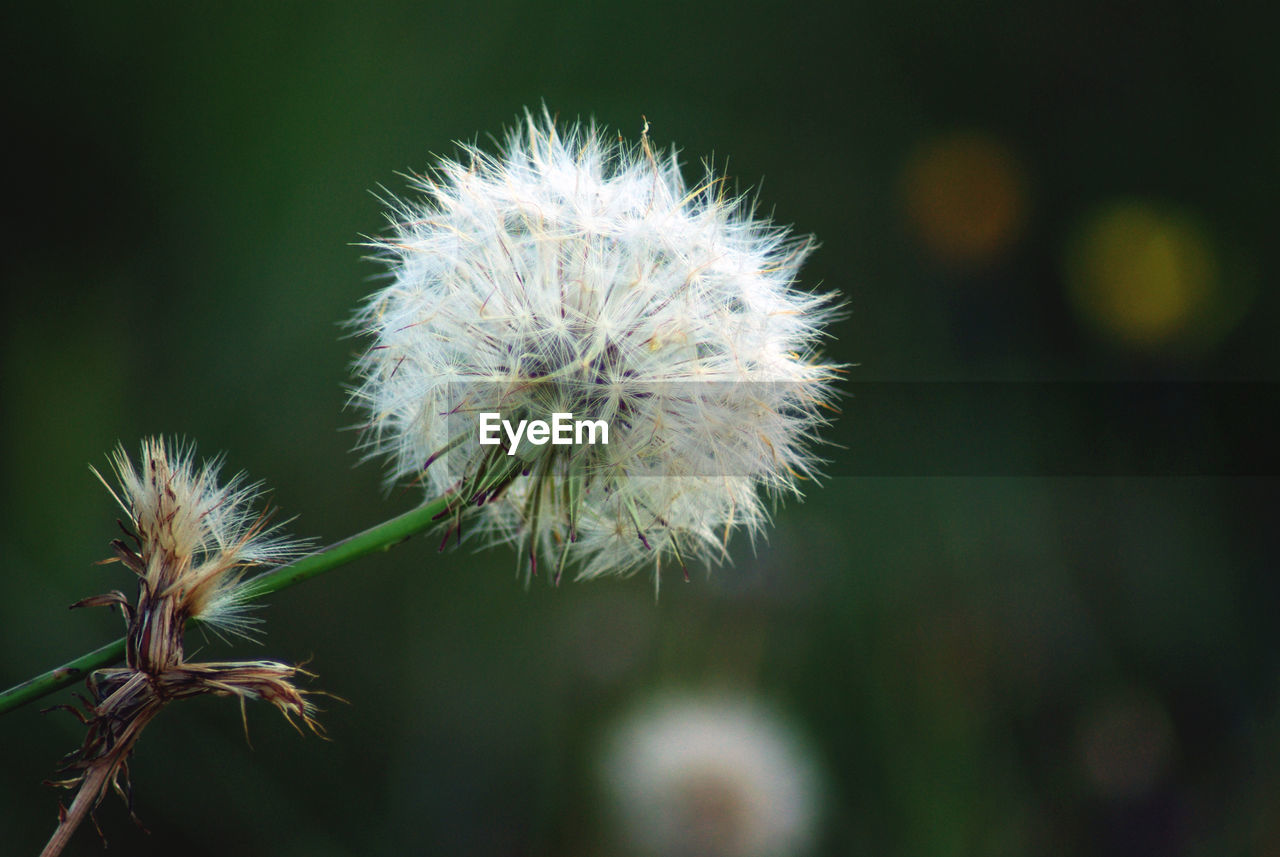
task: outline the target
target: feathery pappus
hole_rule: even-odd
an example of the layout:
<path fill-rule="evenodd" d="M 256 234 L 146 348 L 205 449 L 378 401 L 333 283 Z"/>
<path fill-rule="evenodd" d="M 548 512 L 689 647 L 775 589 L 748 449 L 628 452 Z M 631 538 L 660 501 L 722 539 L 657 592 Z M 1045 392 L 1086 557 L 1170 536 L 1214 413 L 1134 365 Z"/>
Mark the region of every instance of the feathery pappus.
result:
<path fill-rule="evenodd" d="M 729 194 L 711 167 L 698 185 L 687 187 L 675 151 L 655 151 L 645 131 L 633 146 L 592 125 L 561 125 L 545 114 L 527 114 L 495 156 L 470 146 L 412 182 L 421 199 L 392 201 L 390 234 L 372 242 L 389 269 L 389 283 L 369 297 L 352 324 L 372 341 L 356 365 L 355 401 L 369 416 L 361 442 L 367 455 L 389 458 L 389 482 L 422 481 L 430 496 L 452 496 L 446 538 L 474 522 L 491 540 L 514 543 L 534 574 L 542 561 L 557 582 L 567 566 L 586 578 L 675 562 L 725 560 L 729 535 L 738 527 L 755 536 L 767 518 L 765 498 L 798 493 L 797 481 L 816 475 L 812 448 L 840 368 L 821 359 L 819 344 L 835 309 L 835 295 L 801 290 L 795 281 L 813 242 L 757 215 L 750 200 Z M 607 431 L 607 443 L 514 432 L 484 439 L 481 421 L 498 416 L 519 423 L 570 415 Z"/>

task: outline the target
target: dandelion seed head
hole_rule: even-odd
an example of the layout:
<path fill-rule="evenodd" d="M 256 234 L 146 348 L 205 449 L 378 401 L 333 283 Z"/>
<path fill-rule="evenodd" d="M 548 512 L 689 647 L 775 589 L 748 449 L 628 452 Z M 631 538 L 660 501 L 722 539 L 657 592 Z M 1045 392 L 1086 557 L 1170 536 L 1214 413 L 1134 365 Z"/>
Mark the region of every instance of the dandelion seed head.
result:
<path fill-rule="evenodd" d="M 819 819 L 820 779 L 813 761 L 787 722 L 749 697 L 672 695 L 657 699 L 636 709 L 612 730 L 603 749 L 600 770 L 606 793 L 611 797 L 624 840 L 644 857 L 798 857 L 811 850 Z"/>
<path fill-rule="evenodd" d="M 517 543 L 522 557 L 540 557 L 556 578 L 568 564 L 583 578 L 670 563 L 724 559 L 728 534 L 739 527 L 754 535 L 766 520 L 766 497 L 798 493 L 796 480 L 813 477 L 816 461 L 811 450 L 836 369 L 821 359 L 818 348 L 834 297 L 800 290 L 796 276 L 814 243 L 760 217 L 710 169 L 697 187 L 686 186 L 675 151 L 656 152 L 646 137 L 628 146 L 593 126 L 559 126 L 547 115 L 527 115 L 495 156 L 471 146 L 412 182 L 421 199 L 393 202 L 390 235 L 373 243 L 389 268 L 389 283 L 368 298 L 353 324 L 373 341 L 356 366 L 359 383 L 353 398 L 369 415 L 362 443 L 367 454 L 390 459 L 389 481 L 421 481 L 431 496 L 449 494 L 479 513 L 480 530 L 493 540 Z M 512 419 L 547 420 L 555 411 L 609 423 L 608 445 L 481 445 L 477 419 L 487 411 Z"/>

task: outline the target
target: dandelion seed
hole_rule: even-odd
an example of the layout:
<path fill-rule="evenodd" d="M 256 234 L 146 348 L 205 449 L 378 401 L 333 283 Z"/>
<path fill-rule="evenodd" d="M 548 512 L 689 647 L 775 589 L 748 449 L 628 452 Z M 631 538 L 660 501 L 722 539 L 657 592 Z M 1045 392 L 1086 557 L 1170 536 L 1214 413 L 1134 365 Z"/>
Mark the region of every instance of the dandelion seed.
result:
<path fill-rule="evenodd" d="M 373 341 L 356 366 L 360 382 L 353 399 L 369 414 L 364 451 L 390 459 L 390 481 L 422 481 L 431 496 L 452 495 L 475 516 L 491 540 L 513 542 L 530 570 L 542 559 L 556 581 L 569 563 L 581 578 L 725 558 L 726 533 L 740 527 L 754 536 L 766 519 L 765 497 L 799 493 L 796 480 L 813 477 L 816 460 L 810 452 L 836 370 L 817 353 L 824 325 L 831 319 L 833 295 L 802 292 L 794 283 L 813 242 L 756 216 L 747 201 L 725 196 L 723 180 L 711 173 L 692 191 L 685 185 L 675 153 L 655 153 L 645 134 L 637 146 L 625 146 L 592 126 L 559 128 L 549 116 L 526 116 L 497 157 L 466 146 L 463 160 L 444 160 L 413 184 L 426 198 L 394 203 L 391 236 L 373 243 L 390 268 L 391 282 L 370 297 L 353 323 Z M 549 420 L 556 412 L 608 426 L 608 444 L 541 444 L 533 432 L 489 446 L 480 442 L 479 415 L 496 412 L 513 421 Z"/>

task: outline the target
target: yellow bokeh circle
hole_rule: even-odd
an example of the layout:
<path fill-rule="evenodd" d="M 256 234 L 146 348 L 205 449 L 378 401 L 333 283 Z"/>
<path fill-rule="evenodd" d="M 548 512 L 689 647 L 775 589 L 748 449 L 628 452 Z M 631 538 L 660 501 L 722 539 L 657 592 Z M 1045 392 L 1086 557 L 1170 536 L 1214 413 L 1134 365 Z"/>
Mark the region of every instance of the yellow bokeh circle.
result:
<path fill-rule="evenodd" d="M 1222 313 L 1220 264 L 1206 228 L 1190 214 L 1139 201 L 1121 201 L 1104 206 L 1086 218 L 1069 246 L 1066 265 L 1068 297 L 1082 321 L 1110 338 L 1135 347 L 1175 346 L 1203 340 L 1212 334 Z"/>

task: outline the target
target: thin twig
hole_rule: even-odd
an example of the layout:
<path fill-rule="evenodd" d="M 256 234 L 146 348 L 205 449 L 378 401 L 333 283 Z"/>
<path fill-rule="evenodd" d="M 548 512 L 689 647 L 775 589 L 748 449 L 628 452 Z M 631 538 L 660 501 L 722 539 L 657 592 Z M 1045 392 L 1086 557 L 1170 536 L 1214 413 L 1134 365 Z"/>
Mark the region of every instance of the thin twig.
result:
<path fill-rule="evenodd" d="M 67 843 L 87 814 L 91 812 L 103 793 L 110 770 L 107 766 L 100 766 L 91 770 L 80 784 L 78 791 L 70 809 L 61 814 L 58 826 L 39 857 L 55 857 L 61 853 Z"/>

